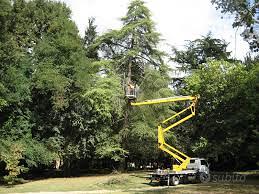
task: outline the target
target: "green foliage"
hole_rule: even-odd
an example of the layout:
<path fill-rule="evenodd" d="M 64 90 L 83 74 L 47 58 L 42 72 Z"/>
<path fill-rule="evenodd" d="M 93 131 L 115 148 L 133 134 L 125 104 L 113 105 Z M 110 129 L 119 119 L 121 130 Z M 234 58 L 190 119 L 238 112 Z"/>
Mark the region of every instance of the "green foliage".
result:
<path fill-rule="evenodd" d="M 121 19 L 123 25 L 121 29 L 113 30 L 99 36 L 93 19 L 89 19 L 84 39 L 79 36 L 77 27 L 71 19 L 71 12 L 65 4 L 56 1 L 38 0 L 27 1 L 23 0 L 10 1 L 2 0 L 0 4 L 0 132 L 0 162 L 6 181 L 12 183 L 22 174 L 31 169 L 53 168 L 53 161 L 60 161 L 65 174 L 70 176 L 71 169 L 78 167 L 79 161 L 89 161 L 89 168 L 100 161 L 107 160 L 114 164 L 125 162 L 134 162 L 138 165 L 161 160 L 161 152 L 157 147 L 157 124 L 182 108 L 179 104 L 138 107 L 131 107 L 124 95 L 125 83 L 132 81 L 140 86 L 138 101 L 173 96 L 174 92 L 168 87 L 171 81 L 169 74 L 170 68 L 162 61 L 165 54 L 158 49 L 160 38 L 151 19 L 151 14 L 142 0 L 135 0 L 130 3 L 126 16 Z M 175 128 L 173 132 L 167 134 L 165 138 L 168 143 L 180 149 L 200 156 L 211 157 L 215 160 L 228 156 L 221 164 L 230 160 L 235 162 L 235 167 L 243 168 L 258 161 L 258 132 L 257 128 L 258 102 L 258 58 L 247 58 L 245 64 L 237 63 L 229 60 L 229 54 L 226 50 L 227 44 L 223 41 L 209 35 L 188 43 L 185 51 L 175 50 L 175 59 L 189 73 L 182 87 L 175 93 L 200 95 L 197 120 Z"/>
<path fill-rule="evenodd" d="M 48 92 L 49 90 L 52 94 L 51 99 L 55 108 L 58 109 L 63 107 L 67 105 L 67 101 L 64 96 L 64 94 L 68 88 L 70 84 L 70 79 L 69 79 L 64 76 L 62 76 L 57 69 L 53 68 L 53 66 L 48 67 L 48 64 L 45 64 L 38 67 L 37 70 L 33 76 L 33 80 L 35 80 L 33 85 L 35 90 L 42 91 L 43 94 Z"/>
<path fill-rule="evenodd" d="M 95 154 L 100 158 L 106 158 L 111 159 L 117 162 L 118 161 L 122 161 L 128 153 L 127 151 L 122 148 L 120 143 L 118 140 L 118 136 L 111 137 L 110 135 L 105 138 L 103 138 L 101 142 L 97 144 Z"/>
<path fill-rule="evenodd" d="M 37 141 L 27 136 L 28 137 L 18 140 L 15 141 L 9 138 L 12 136 L 9 137 L 5 139 L 0 139 L 0 161 L 4 162 L 5 164 L 5 169 L 8 173 L 9 174 L 4 177 L 5 182 L 12 183 L 16 182 L 16 177 L 22 173 L 26 173 L 28 169 L 34 167 L 38 167 L 38 165 L 50 165 L 55 157 L 55 154 L 49 150 L 47 148 L 44 144 Z M 22 159 L 23 160 L 25 161 L 21 163 Z"/>
<path fill-rule="evenodd" d="M 223 61 L 211 61 L 201 65 L 200 69 L 196 70 L 191 76 L 186 78 L 185 80 L 187 84 L 185 89 L 193 94 L 200 94 L 203 100 L 212 105 L 207 108 L 212 110 L 225 100 L 224 99 L 230 98 L 238 92 L 238 88 L 236 86 L 240 85 L 247 75 L 247 71 L 244 71 L 244 66 L 241 64 L 235 64 Z"/>
<path fill-rule="evenodd" d="M 164 119 L 171 116 L 175 112 L 170 109 L 170 106 L 166 105 L 154 105 L 152 106 L 132 107 L 130 115 L 130 124 L 129 128 L 125 128 L 120 131 L 120 136 L 122 137 L 124 146 L 129 152 L 129 159 L 134 161 L 135 160 L 139 160 L 147 162 L 151 160 L 157 160 L 159 157 L 159 151 L 157 147 L 157 123 L 161 122 Z M 168 88 L 169 82 L 170 80 L 168 76 L 152 68 L 147 68 L 145 72 L 145 76 L 140 86 L 141 90 L 140 94 L 138 97 L 138 101 L 142 101 L 148 99 L 154 99 L 172 96 L 173 95 L 172 90 Z M 172 142 L 172 136 L 167 139 Z"/>
<path fill-rule="evenodd" d="M 122 108 L 124 104 L 123 95 L 123 91 L 120 85 L 120 80 L 118 76 L 112 74 L 108 74 L 103 77 L 98 78 L 96 82 L 91 89 L 83 95 L 85 99 L 86 103 L 88 107 L 88 121 L 89 127 L 93 128 L 93 132 L 95 132 L 91 141 L 93 145 L 97 157 L 102 158 L 109 158 L 115 161 L 120 161 L 124 157 L 127 152 L 121 146 L 121 142 L 115 132 L 116 128 L 118 128 L 118 122 L 122 116 L 123 110 Z"/>
<path fill-rule="evenodd" d="M 125 84 L 131 81 L 140 85 L 142 93 L 138 100 L 150 99 L 160 97 L 169 97 L 172 93 L 168 87 L 169 83 L 168 68 L 164 63 L 162 58 L 165 54 L 157 49 L 160 39 L 159 34 L 155 30 L 154 22 L 151 19 L 151 14 L 149 10 L 145 5 L 143 1 L 135 0 L 130 3 L 126 16 L 122 18 L 123 25 L 121 29 L 117 30 L 112 30 L 97 38 L 95 42 L 86 49 L 93 49 L 100 48 L 105 58 L 111 60 L 110 66 L 105 66 L 105 73 L 119 74 L 121 80 L 117 86 L 111 86 L 116 87 L 125 88 L 125 85 L 120 86 L 121 83 Z M 117 160 L 121 160 L 123 155 L 127 152 L 129 160 L 148 160 L 157 158 L 156 133 L 156 125 L 158 112 L 162 115 L 169 109 L 153 108 L 145 107 L 141 109 L 134 109 L 130 108 L 126 98 L 126 103 L 121 101 L 112 100 L 115 106 L 111 107 L 116 110 L 117 107 L 124 108 L 124 110 L 120 110 L 121 114 L 117 116 L 118 120 L 124 120 L 124 122 L 119 121 L 116 125 L 123 125 L 121 126 L 114 126 L 119 136 L 113 133 L 109 136 L 113 137 L 100 144 L 102 147 L 97 149 L 97 153 L 103 157 L 111 156 L 114 157 L 111 153 L 115 154 Z M 105 99 L 106 95 L 102 95 L 100 90 L 98 95 Z M 114 143 L 112 138 L 116 138 Z M 147 142 L 144 146 L 142 142 Z M 110 91 L 116 92 L 114 89 Z M 110 92 L 109 96 L 113 95 Z M 102 84 L 97 83 L 101 86 Z"/>
<path fill-rule="evenodd" d="M 123 25 L 121 29 L 117 30 L 112 30 L 104 35 L 99 37 L 94 45 L 95 46 L 99 46 L 104 53 L 106 57 L 115 60 L 115 68 L 117 72 L 127 75 L 129 79 L 132 79 L 135 83 L 140 83 L 143 77 L 145 67 L 150 66 L 158 67 L 163 64 L 162 57 L 164 53 L 158 50 L 157 47 L 160 41 L 159 34 L 155 30 L 154 23 L 151 19 L 151 15 L 149 10 L 145 5 L 143 1 L 139 0 L 135 0 L 130 3 L 126 16 L 122 18 Z"/>
<path fill-rule="evenodd" d="M 247 157 L 247 160 L 254 164 L 258 161 L 257 152 L 253 147 L 258 138 L 255 132 L 256 131 L 256 116 L 258 113 L 258 95 L 256 91 L 256 83 L 258 80 L 258 67 L 254 66 L 254 68 L 247 70 L 243 64 L 237 63 L 231 63 L 223 61 L 211 61 L 203 65 L 191 75 L 185 79 L 186 86 L 183 92 L 185 93 L 200 94 L 201 98 L 198 107 L 198 116 L 196 122 L 194 123 L 196 127 L 191 133 L 194 138 L 202 137 L 206 139 L 206 149 L 195 149 L 202 142 L 200 139 L 200 143 L 194 145 L 193 151 L 211 157 L 216 161 L 220 158 L 231 158 L 232 168 L 241 168 L 246 167 L 244 163 L 240 162 L 241 158 Z M 231 164 L 226 161 L 225 168 L 226 168 Z"/>
<path fill-rule="evenodd" d="M 19 166 L 19 160 L 22 159 L 22 155 L 23 149 L 22 145 L 18 142 L 13 142 L 9 139 L 5 140 L 0 140 L 0 160 L 4 162 L 5 162 L 6 165 L 5 170 L 8 171 L 8 175 L 5 178 L 6 181 L 10 183 L 12 183 L 16 177 L 16 176 L 20 174 L 23 167 L 21 166 Z"/>
<path fill-rule="evenodd" d="M 10 114 L 9 118 L 3 124 L 3 125 L 0 130 L 1 136 L 3 138 L 9 138 L 13 140 L 18 140 L 25 137 L 30 136 L 31 130 L 33 126 L 33 125 L 30 121 L 30 113 L 27 109 L 27 112 L 17 112 Z"/>
<path fill-rule="evenodd" d="M 3 107 L 7 106 L 7 101 L 4 99 L 0 99 L 0 111 L 1 111 Z"/>
<path fill-rule="evenodd" d="M 225 14 L 228 13 L 233 14 L 235 15 L 235 19 L 233 23 L 233 27 L 245 27 L 245 29 L 241 35 L 245 38 L 244 39 L 249 43 L 251 51 L 257 52 L 259 51 L 259 47 L 258 26 L 258 12 L 259 4 L 258 0 L 249 0 L 251 1 L 245 0 L 237 0 L 233 1 L 219 0 L 211 0 L 212 3 L 215 4 L 217 9 L 221 9 L 221 12 Z"/>
<path fill-rule="evenodd" d="M 171 59 L 181 65 L 181 69 L 186 71 L 190 70 L 197 69 L 200 64 L 207 62 L 208 59 L 227 60 L 230 56 L 230 52 L 226 51 L 228 45 L 224 40 L 213 38 L 211 33 L 206 34 L 208 35 L 202 37 L 201 39 L 197 39 L 193 41 L 187 41 L 189 42 L 185 45 L 185 49 L 184 51 L 180 51 L 173 47 L 174 57 Z"/>
<path fill-rule="evenodd" d="M 27 2 L 20 0 L 13 3 L 9 2 L 10 12 L 3 13 L 0 17 L 4 17 L 5 26 L 1 40 L 0 51 L 1 63 L 1 110 L 1 137 L 10 141 L 20 142 L 22 146 L 22 157 L 16 159 L 14 165 L 20 168 L 19 163 L 22 158 L 28 167 L 49 166 L 60 151 L 68 150 L 70 143 L 66 144 L 62 142 L 66 136 L 61 129 L 66 126 L 62 124 L 57 127 L 57 122 L 65 118 L 61 111 L 70 111 L 70 99 L 76 89 L 73 84 L 77 81 L 77 73 L 79 69 L 81 70 L 89 64 L 84 55 L 84 50 L 75 25 L 70 19 L 70 11 L 64 4 L 53 2 L 36 0 Z M 15 176 L 19 174 L 17 169 Z M 82 94 L 81 90 L 77 96 Z M 62 146 L 66 146 L 63 150 Z M 53 136 L 49 141 L 50 136 Z"/>
<path fill-rule="evenodd" d="M 202 137 L 200 137 L 199 141 L 195 143 L 192 147 L 192 151 L 198 155 L 199 155 L 205 152 L 207 148 L 208 142 L 206 138 Z"/>
<path fill-rule="evenodd" d="M 88 21 L 88 26 L 85 32 L 84 40 L 84 44 L 86 48 L 86 56 L 89 58 L 98 59 L 98 50 L 90 46 L 95 43 L 93 42 L 96 41 L 97 36 L 98 36 L 96 28 L 98 27 L 93 23 L 95 22 L 95 18 L 89 18 Z"/>
<path fill-rule="evenodd" d="M 54 152 L 48 149 L 44 142 L 40 142 L 34 139 L 27 138 L 22 141 L 22 143 L 24 146 L 23 157 L 26 163 L 26 166 L 29 168 L 43 166 L 41 165 L 49 166 L 52 164 L 53 160 L 57 158 L 57 154 Z"/>

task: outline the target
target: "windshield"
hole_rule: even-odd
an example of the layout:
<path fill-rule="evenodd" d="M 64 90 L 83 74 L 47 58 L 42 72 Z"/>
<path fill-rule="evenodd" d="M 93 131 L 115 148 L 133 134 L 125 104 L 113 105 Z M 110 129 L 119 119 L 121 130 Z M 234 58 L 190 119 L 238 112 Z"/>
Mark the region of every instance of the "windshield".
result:
<path fill-rule="evenodd" d="M 209 166 L 208 165 L 208 164 L 206 160 L 201 160 L 201 165 Z"/>

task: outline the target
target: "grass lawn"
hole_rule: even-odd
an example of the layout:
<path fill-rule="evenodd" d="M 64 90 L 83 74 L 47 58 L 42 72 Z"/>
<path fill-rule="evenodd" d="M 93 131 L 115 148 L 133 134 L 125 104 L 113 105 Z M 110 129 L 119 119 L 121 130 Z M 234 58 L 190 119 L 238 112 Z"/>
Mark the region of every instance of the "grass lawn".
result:
<path fill-rule="evenodd" d="M 239 193 L 245 193 L 249 194 L 254 193 L 259 193 L 259 182 L 258 177 L 254 179 L 250 180 L 248 179 L 243 183 L 214 182 L 210 182 L 205 184 L 184 184 L 176 186 L 177 187 L 171 186 L 169 188 L 166 186 L 160 186 L 156 184 L 152 185 L 148 185 L 149 181 L 145 179 L 146 173 L 140 172 L 135 173 L 115 174 L 106 175 L 88 176 L 72 178 L 55 178 L 33 181 L 23 184 L 12 186 L 0 186 L 0 193 L 14 193 L 37 192 L 51 192 L 80 191 L 86 191 L 77 193 L 93 193 L 91 192 L 100 193 L 193 193 L 197 194 L 218 193 L 230 193 L 234 194 Z"/>

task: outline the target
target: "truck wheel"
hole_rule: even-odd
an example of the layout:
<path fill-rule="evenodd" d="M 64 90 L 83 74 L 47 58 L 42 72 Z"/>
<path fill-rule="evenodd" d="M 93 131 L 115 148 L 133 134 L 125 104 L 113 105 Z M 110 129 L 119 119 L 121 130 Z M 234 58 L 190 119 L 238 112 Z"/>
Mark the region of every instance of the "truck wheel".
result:
<path fill-rule="evenodd" d="M 171 185 L 175 185 L 174 186 L 178 185 L 180 181 L 179 177 L 175 176 L 174 175 L 171 179 Z"/>
<path fill-rule="evenodd" d="M 209 182 L 210 177 L 209 176 L 209 175 L 203 172 L 202 171 L 199 175 L 199 182 L 201 183 L 205 183 Z"/>

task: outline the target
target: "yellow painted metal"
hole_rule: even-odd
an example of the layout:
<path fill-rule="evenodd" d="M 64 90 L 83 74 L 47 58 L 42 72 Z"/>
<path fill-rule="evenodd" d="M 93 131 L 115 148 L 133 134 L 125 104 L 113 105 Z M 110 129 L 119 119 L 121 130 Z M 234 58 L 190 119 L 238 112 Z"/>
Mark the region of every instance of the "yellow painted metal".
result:
<path fill-rule="evenodd" d="M 176 122 L 164 129 L 163 128 L 163 132 L 165 132 L 178 125 L 189 119 L 195 115 L 195 113 L 192 113 L 182 119 Z"/>
<path fill-rule="evenodd" d="M 179 96 L 175 97 L 163 98 L 151 100 L 146 100 L 142 102 L 131 102 L 131 105 L 134 106 L 148 105 L 157 104 L 165 103 L 174 102 L 182 101 L 193 100 L 197 99 L 197 97 L 193 96 Z"/>
<path fill-rule="evenodd" d="M 137 106 L 148 105 L 166 103 L 182 101 L 192 101 L 191 105 L 179 112 L 161 122 L 162 123 L 158 125 L 158 147 L 182 163 L 178 164 L 180 165 L 173 165 L 173 170 L 176 171 L 182 171 L 182 170 L 187 168 L 187 166 L 190 162 L 190 157 L 173 147 L 166 143 L 164 137 L 164 133 L 180 124 L 189 119 L 195 115 L 195 108 L 198 98 L 198 96 L 177 96 L 179 97 L 162 98 L 160 99 L 148 100 L 141 102 L 132 102 L 131 105 L 133 106 Z M 164 125 L 171 120 L 181 115 L 189 110 L 189 114 L 183 118 L 165 128 L 161 126 Z"/>

